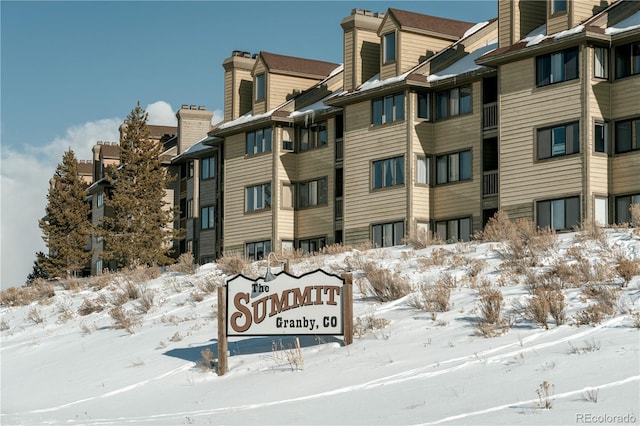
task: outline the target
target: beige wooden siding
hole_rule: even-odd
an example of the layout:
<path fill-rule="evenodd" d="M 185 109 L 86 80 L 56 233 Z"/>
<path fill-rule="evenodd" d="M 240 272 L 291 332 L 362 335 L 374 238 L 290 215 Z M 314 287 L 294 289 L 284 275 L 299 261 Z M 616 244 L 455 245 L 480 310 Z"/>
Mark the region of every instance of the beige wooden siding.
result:
<path fill-rule="evenodd" d="M 382 37 L 380 37 L 380 52 L 378 60 L 381 65 L 380 68 L 380 76 L 381 80 L 387 79 L 395 76 L 398 74 L 397 67 L 399 61 L 401 37 L 394 19 L 389 18 L 384 20 L 382 27 L 379 31 Z M 389 63 L 383 63 L 384 47 L 383 39 L 384 35 L 396 31 L 396 60 Z"/>
<path fill-rule="evenodd" d="M 225 228 L 225 248 L 243 246 L 245 242 L 267 240 L 272 239 L 272 210 L 254 213 L 245 213 L 245 187 L 259 184 L 272 182 L 272 155 L 268 154 L 258 155 L 245 158 L 245 133 L 237 134 L 226 138 L 225 145 L 226 149 L 225 170 L 225 202 L 224 206 Z M 272 184 L 272 200 L 274 189 Z"/>
<path fill-rule="evenodd" d="M 499 33 L 499 47 L 506 47 L 512 45 L 512 21 L 511 12 L 513 8 L 514 3 L 510 1 L 498 1 L 498 11 L 499 19 L 498 23 Z"/>
<path fill-rule="evenodd" d="M 210 258 L 215 256 L 215 248 L 216 242 L 215 233 L 215 229 L 201 230 L 198 242 L 199 246 L 199 251 L 198 253 L 200 257 L 205 257 Z"/>
<path fill-rule="evenodd" d="M 613 175 L 612 178 L 612 193 L 617 194 L 632 193 L 636 193 L 640 192 L 640 151 L 634 151 L 634 152 L 617 155 L 613 157 L 612 164 Z"/>
<path fill-rule="evenodd" d="M 371 161 L 405 155 L 405 177 L 407 168 L 406 147 L 406 123 L 402 121 L 381 126 L 370 126 L 370 100 L 346 107 L 345 117 L 348 117 L 345 133 L 344 170 L 345 193 L 344 206 L 344 226 L 345 230 L 361 228 L 368 228 L 373 222 L 380 223 L 390 220 L 397 220 L 406 216 L 406 185 L 371 191 Z"/>
<path fill-rule="evenodd" d="M 640 76 L 632 76 L 626 78 L 614 81 L 611 86 L 612 112 L 612 120 L 609 126 L 615 126 L 616 121 L 633 118 L 640 118 L 640 103 L 638 100 L 638 93 L 640 93 Z M 621 154 L 613 156 L 612 165 L 612 193 L 617 194 L 640 192 L 640 151 Z M 612 132 L 615 142 L 615 127 Z"/>
<path fill-rule="evenodd" d="M 406 32 L 402 32 L 400 35 L 401 44 L 398 49 L 399 67 L 399 74 L 402 74 L 418 64 L 422 58 L 422 61 L 428 53 L 437 53 L 446 47 L 451 45 L 453 41 Z"/>
<path fill-rule="evenodd" d="M 200 205 L 204 207 L 207 206 L 213 205 L 216 203 L 217 189 L 217 177 L 210 179 L 200 181 Z M 200 211 L 194 211 L 194 216 L 200 216 Z"/>
<path fill-rule="evenodd" d="M 629 118 L 635 116 L 640 116 L 640 102 L 638 94 L 640 94 L 640 76 L 634 76 L 614 81 L 611 85 L 612 119 L 617 120 L 624 118 Z"/>
<path fill-rule="evenodd" d="M 434 138 L 433 140 L 434 128 L 433 122 L 415 118 L 417 115 L 416 107 L 417 103 L 417 95 L 412 92 L 411 99 L 411 107 L 408 113 L 413 119 L 411 127 L 411 142 L 412 162 L 411 160 L 412 173 L 413 195 L 412 200 L 411 217 L 415 218 L 418 222 L 424 222 L 431 219 L 432 189 L 428 186 L 417 184 L 417 176 L 416 165 L 418 156 L 425 156 L 429 158 L 429 167 L 431 172 L 433 168 Z"/>
<path fill-rule="evenodd" d="M 570 2 L 570 13 L 572 13 L 572 21 L 571 25 L 574 26 L 578 25 L 587 19 L 595 14 L 594 12 L 601 10 L 602 6 L 602 0 L 581 0 L 579 1 L 574 1 Z"/>
<path fill-rule="evenodd" d="M 224 77 L 224 103 L 225 107 L 224 112 L 224 121 L 231 121 L 234 117 L 234 108 L 233 95 L 235 88 L 233 84 L 234 83 L 233 72 L 231 71 L 226 71 Z"/>
<path fill-rule="evenodd" d="M 608 193 L 609 184 L 608 169 L 608 159 L 606 154 L 591 154 L 589 171 L 590 191 L 593 194 L 598 194 L 602 195 Z"/>
<path fill-rule="evenodd" d="M 535 67 L 534 57 L 502 66 L 500 70 L 500 148 L 501 152 L 500 175 L 500 202 L 501 208 L 520 205 L 536 199 L 554 198 L 570 193 L 581 193 L 582 185 L 582 154 L 539 161 L 535 159 L 536 129 L 556 124 L 562 124 L 579 120 L 582 112 L 581 82 L 577 80 L 536 88 L 534 79 Z"/>
<path fill-rule="evenodd" d="M 562 13 L 549 17 L 547 21 L 547 34 L 551 35 L 569 29 L 570 25 L 569 23 L 570 17 L 570 13 Z M 567 8 L 570 9 L 570 7 L 568 4 Z"/>
<path fill-rule="evenodd" d="M 355 53 L 354 49 L 355 49 L 354 37 L 356 32 L 352 29 L 351 30 L 345 31 L 343 37 L 343 52 L 344 74 L 344 84 L 345 88 L 351 89 L 355 87 L 354 80 L 355 67 L 355 63 L 354 59 Z"/>
<path fill-rule="evenodd" d="M 356 84 L 359 85 L 370 79 L 372 77 L 380 72 L 381 52 L 381 48 L 380 39 L 375 32 L 363 31 L 359 31 L 357 37 L 358 48 L 357 57 L 360 61 L 357 65 Z"/>
<path fill-rule="evenodd" d="M 301 91 L 308 89 L 320 80 L 270 73 L 268 77 L 267 90 L 267 95 L 268 101 L 266 107 L 266 111 L 274 108 L 286 101 L 287 95 L 291 95 L 295 89 Z"/>
<path fill-rule="evenodd" d="M 514 20 L 519 21 L 514 32 L 514 43 L 520 40 L 532 31 L 546 22 L 546 5 L 544 1 L 520 1 L 518 7 L 517 12 L 517 16 L 514 16 Z"/>

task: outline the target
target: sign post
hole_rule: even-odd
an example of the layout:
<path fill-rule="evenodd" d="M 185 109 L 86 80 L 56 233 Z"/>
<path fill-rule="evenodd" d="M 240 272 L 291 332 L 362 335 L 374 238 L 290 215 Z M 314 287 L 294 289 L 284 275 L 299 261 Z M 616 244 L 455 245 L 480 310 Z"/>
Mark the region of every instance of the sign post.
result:
<path fill-rule="evenodd" d="M 346 346 L 353 342 L 353 310 L 352 281 L 350 273 L 343 278 L 320 269 L 297 277 L 281 271 L 273 280 L 265 282 L 263 278 L 255 280 L 239 275 L 229 279 L 224 287 L 218 290 L 218 376 L 227 372 L 227 336 L 342 335 Z"/>

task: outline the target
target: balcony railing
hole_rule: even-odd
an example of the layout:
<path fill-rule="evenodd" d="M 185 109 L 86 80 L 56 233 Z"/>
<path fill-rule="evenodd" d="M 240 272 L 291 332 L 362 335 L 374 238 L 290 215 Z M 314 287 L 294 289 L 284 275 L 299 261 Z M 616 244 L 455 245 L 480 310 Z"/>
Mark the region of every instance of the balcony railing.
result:
<path fill-rule="evenodd" d="M 495 171 L 490 171 L 484 172 L 483 177 L 483 197 L 493 196 L 497 195 L 499 190 L 498 183 L 498 170 L 493 170 Z"/>
<path fill-rule="evenodd" d="M 338 160 L 342 160 L 343 158 L 344 143 L 343 139 L 337 139 L 335 145 L 335 159 Z"/>
<path fill-rule="evenodd" d="M 343 198 L 338 196 L 335 200 L 335 219 L 336 221 L 344 219 L 343 218 Z"/>
<path fill-rule="evenodd" d="M 496 128 L 498 124 L 498 113 L 497 102 L 494 102 L 483 105 L 483 129 L 487 130 Z"/>

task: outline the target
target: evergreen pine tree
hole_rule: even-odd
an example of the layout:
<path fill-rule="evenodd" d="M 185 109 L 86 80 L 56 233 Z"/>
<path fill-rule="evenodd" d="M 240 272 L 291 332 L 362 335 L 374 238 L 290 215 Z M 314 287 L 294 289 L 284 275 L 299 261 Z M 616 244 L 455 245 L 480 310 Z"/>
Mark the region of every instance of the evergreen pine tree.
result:
<path fill-rule="evenodd" d="M 27 277 L 26 284 L 31 286 L 35 280 L 39 279 L 45 279 L 45 280 L 49 278 L 49 276 L 45 270 L 43 265 L 44 265 L 46 259 L 46 255 L 42 252 L 36 252 L 36 259 L 34 263 L 32 271 Z"/>
<path fill-rule="evenodd" d="M 138 104 L 125 119 L 120 150 L 121 165 L 107 177 L 112 187 L 111 195 L 105 199 L 105 207 L 112 212 L 104 218 L 101 225 L 105 243 L 105 249 L 101 255 L 105 260 L 114 262 L 120 267 L 128 267 L 138 264 L 151 265 L 172 263 L 173 259 L 168 256 L 177 233 L 172 226 L 174 211 L 164 199 L 166 189 L 170 179 L 161 162 L 162 145 L 152 139 L 147 124 L 148 114 Z"/>
<path fill-rule="evenodd" d="M 43 238 L 48 248 L 48 254 L 38 261 L 45 273 L 50 277 L 67 277 L 83 269 L 90 260 L 92 252 L 85 250 L 91 234 L 91 224 L 89 219 L 90 207 L 86 200 L 86 184 L 80 177 L 78 173 L 78 163 L 73 152 L 70 148 L 63 156 L 62 162 L 58 165 L 52 179 L 47 199 L 46 216 L 38 222 L 43 234 Z"/>

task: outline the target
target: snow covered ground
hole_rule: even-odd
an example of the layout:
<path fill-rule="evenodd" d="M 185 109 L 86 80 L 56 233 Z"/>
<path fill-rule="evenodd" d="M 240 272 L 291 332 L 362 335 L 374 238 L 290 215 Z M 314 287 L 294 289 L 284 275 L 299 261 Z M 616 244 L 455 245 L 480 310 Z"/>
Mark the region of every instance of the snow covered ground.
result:
<path fill-rule="evenodd" d="M 497 252 L 501 243 L 434 245 L 418 251 L 408 246 L 308 257 L 291 264 L 294 275 L 321 268 L 339 275 L 366 259 L 409 278 L 416 292 L 395 301 L 381 303 L 367 289 L 363 271 L 354 270 L 354 315 L 362 323 L 389 320 L 386 326 L 356 333 L 353 344 L 344 347 L 341 337 L 300 336 L 303 367 L 294 369 L 286 356 L 294 338 L 230 338 L 229 372 L 223 377 L 198 366 L 207 347 L 217 354 L 217 295 L 204 289 L 222 276 L 216 265 L 205 265 L 192 275 L 168 273 L 140 285 L 154 298 L 152 307 L 129 332 L 116 328 L 109 312 L 117 283 L 99 290 L 65 290 L 59 286 L 50 301 L 18 307 L 1 307 L 1 425 L 70 424 L 124 425 L 129 424 L 475 424 L 636 424 L 640 423 L 640 336 L 638 326 L 640 306 L 640 276 L 636 276 L 623 288 L 621 278 L 610 279 L 611 287 L 620 287 L 614 314 L 597 324 L 577 326 L 576 315 L 594 302 L 581 287 L 564 287 L 567 323 L 559 326 L 550 318 L 548 330 L 525 316 L 522 308 L 531 296 L 524 277 L 510 272 Z M 596 242 L 577 238 L 575 233 L 558 235 L 558 246 L 532 272 L 541 273 L 560 263 L 574 265 L 576 251 L 595 264 L 615 266 L 617 256 L 640 260 L 640 238 L 629 230 L 607 230 L 606 248 Z M 484 279 L 504 294 L 504 316 L 510 318 L 509 330 L 497 337 L 485 338 L 476 332 L 481 307 L 477 289 Z M 433 313 L 414 307 L 420 285 L 433 285 L 445 275 L 453 282 L 449 311 Z M 103 303 L 108 309 L 82 316 L 77 312 L 85 299 Z M 139 310 L 141 301 L 131 300 L 122 305 L 130 315 Z M 482 268 L 475 279 L 469 271 L 474 262 Z M 264 275 L 265 261 L 252 265 L 255 271 Z"/>

